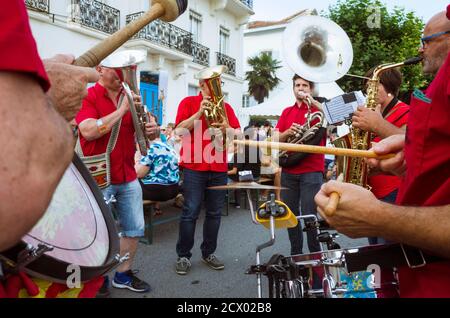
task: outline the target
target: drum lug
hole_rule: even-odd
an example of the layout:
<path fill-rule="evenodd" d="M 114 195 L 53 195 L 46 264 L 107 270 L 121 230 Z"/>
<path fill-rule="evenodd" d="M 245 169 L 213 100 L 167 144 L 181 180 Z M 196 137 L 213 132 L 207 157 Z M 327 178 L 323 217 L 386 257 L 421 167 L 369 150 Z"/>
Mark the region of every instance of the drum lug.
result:
<path fill-rule="evenodd" d="M 114 195 L 111 195 L 109 199 L 104 198 L 106 205 L 108 205 L 108 206 L 112 203 L 116 203 L 117 201 Z"/>
<path fill-rule="evenodd" d="M 324 298 L 333 298 L 333 290 L 335 286 L 335 283 L 333 278 L 330 274 L 326 274 L 322 282 Z"/>
<path fill-rule="evenodd" d="M 44 254 L 54 249 L 53 246 L 40 243 L 37 247 L 32 246 L 31 244 L 27 244 L 27 245 L 26 249 L 20 252 L 17 258 L 16 269 L 20 271 L 22 269 L 39 258 Z"/>
<path fill-rule="evenodd" d="M 120 254 L 116 254 L 115 258 L 119 263 L 120 264 L 121 264 L 126 261 L 130 259 L 130 255 L 131 254 L 127 253 L 122 257 L 121 258 Z"/>

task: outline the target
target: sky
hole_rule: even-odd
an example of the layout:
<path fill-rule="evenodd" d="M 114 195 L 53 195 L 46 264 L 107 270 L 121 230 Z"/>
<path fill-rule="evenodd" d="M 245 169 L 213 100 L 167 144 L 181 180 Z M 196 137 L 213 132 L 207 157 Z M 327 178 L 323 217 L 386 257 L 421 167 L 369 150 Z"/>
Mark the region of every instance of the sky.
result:
<path fill-rule="evenodd" d="M 304 9 L 311 9 L 315 8 L 319 13 L 323 10 L 328 12 L 328 7 L 337 3 L 337 0 L 307 0 L 253 0 L 253 8 L 256 14 L 251 17 L 250 21 L 260 20 L 269 21 L 276 21 L 284 18 Z M 421 18 L 426 22 L 435 14 L 440 11 L 444 11 L 450 2 L 449 0 L 380 0 L 387 5 L 388 9 L 392 9 L 396 6 L 405 8 L 406 10 L 415 12 L 417 16 Z"/>

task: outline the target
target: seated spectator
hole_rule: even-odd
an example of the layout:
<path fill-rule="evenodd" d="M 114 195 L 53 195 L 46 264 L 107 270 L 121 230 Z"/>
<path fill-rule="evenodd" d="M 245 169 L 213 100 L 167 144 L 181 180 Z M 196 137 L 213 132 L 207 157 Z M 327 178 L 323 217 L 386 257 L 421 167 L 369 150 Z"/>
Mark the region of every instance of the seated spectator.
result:
<path fill-rule="evenodd" d="M 175 150 L 166 143 L 162 142 L 160 138 L 158 138 L 152 142 L 148 151 L 147 155 L 142 157 L 138 151 L 135 158 L 135 167 L 143 192 L 143 200 L 155 201 L 155 215 L 161 215 L 162 213 L 159 206 L 159 202 L 167 201 L 177 197 L 180 191 L 179 184 L 180 179 L 179 174 L 178 159 Z"/>

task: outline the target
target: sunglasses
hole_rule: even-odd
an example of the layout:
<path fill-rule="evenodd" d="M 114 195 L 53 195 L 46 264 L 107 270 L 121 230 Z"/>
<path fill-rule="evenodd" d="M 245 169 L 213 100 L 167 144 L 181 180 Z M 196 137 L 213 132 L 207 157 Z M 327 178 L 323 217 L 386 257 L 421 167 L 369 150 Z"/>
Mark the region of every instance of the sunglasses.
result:
<path fill-rule="evenodd" d="M 423 47 L 427 44 L 433 39 L 435 39 L 440 36 L 447 34 L 450 34 L 450 30 L 446 31 L 440 32 L 424 37 L 422 37 L 421 40 L 422 47 Z"/>

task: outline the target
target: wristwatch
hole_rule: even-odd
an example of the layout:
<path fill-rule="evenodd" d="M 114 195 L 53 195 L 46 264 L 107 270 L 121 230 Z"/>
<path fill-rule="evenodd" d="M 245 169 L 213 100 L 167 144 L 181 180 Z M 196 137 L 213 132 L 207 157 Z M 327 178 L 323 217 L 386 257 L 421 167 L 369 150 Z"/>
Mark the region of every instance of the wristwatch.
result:
<path fill-rule="evenodd" d="M 107 126 L 103 123 L 102 119 L 98 119 L 96 122 L 98 131 L 101 135 L 102 134 L 106 132 L 107 132 Z"/>

